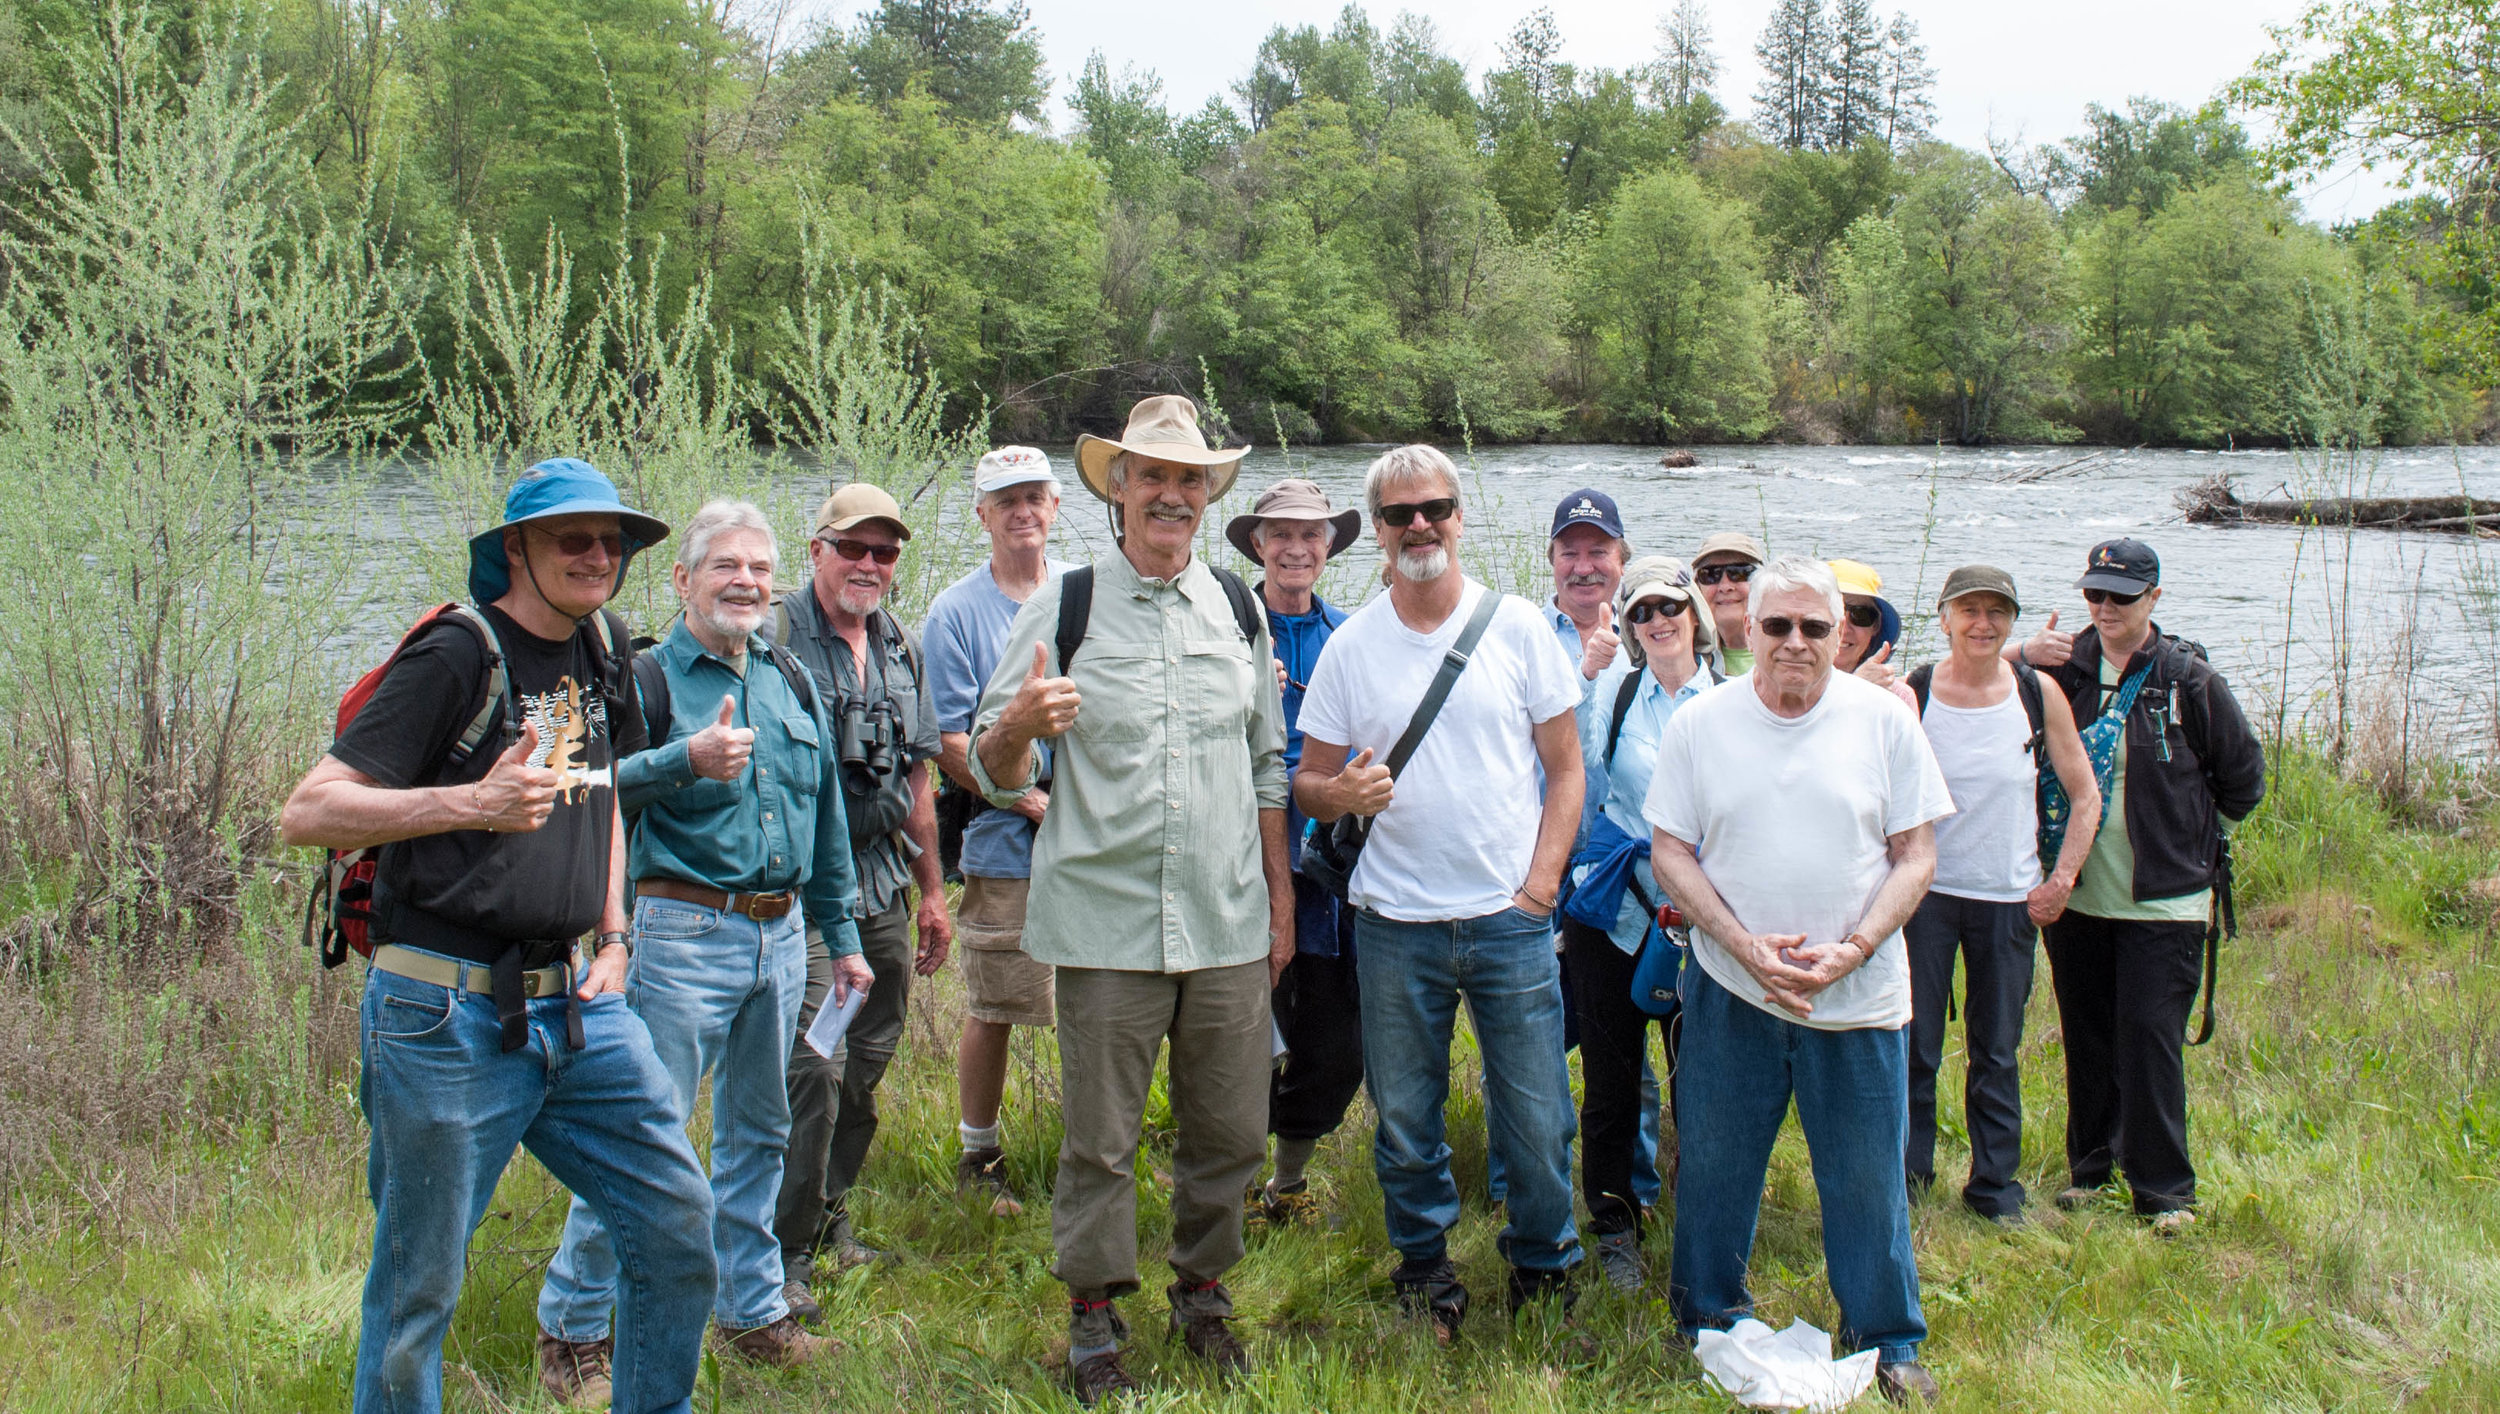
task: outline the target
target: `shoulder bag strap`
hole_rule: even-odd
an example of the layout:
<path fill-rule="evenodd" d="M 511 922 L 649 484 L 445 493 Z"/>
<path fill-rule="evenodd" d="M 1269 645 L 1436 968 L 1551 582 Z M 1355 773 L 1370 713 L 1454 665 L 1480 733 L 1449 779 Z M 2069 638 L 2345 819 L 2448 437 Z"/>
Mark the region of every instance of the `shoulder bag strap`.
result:
<path fill-rule="evenodd" d="M 1495 614 L 1503 595 L 1487 586 L 1476 609 L 1447 653 L 1439 670 L 1407 726 L 1384 763 L 1393 779 L 1400 773 L 1429 730 Z"/>

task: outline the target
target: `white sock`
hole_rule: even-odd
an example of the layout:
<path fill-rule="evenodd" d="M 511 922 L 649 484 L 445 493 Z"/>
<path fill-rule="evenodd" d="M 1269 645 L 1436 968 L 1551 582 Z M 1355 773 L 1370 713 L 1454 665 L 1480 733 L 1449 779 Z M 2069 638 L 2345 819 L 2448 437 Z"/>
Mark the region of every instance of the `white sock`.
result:
<path fill-rule="evenodd" d="M 960 1121 L 958 1128 L 963 1152 L 976 1152 L 1001 1149 L 1001 1125 L 996 1122 L 985 1128 L 976 1128 Z"/>

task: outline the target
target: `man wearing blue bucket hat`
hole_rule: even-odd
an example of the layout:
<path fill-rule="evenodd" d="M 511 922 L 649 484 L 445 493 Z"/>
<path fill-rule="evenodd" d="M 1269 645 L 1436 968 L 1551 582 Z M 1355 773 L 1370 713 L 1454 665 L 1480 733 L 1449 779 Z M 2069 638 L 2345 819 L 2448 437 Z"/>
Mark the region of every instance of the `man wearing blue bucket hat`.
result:
<path fill-rule="evenodd" d="M 368 932 L 344 937 L 372 960 L 361 1007 L 362 1103 L 371 1127 L 369 1182 L 377 1223 L 354 1380 L 356 1411 L 431 1411 L 441 1408 L 441 1348 L 461 1289 L 466 1246 L 516 1145 L 526 1145 L 561 1182 L 596 1205 L 626 1252 L 613 1341 L 559 1352 L 575 1399 L 625 1411 L 687 1410 L 714 1280 L 709 1189 L 684 1133 L 686 1116 L 643 1024 L 622 998 L 628 948 L 615 762 L 643 745 L 623 624 L 605 609 L 632 555 L 667 536 L 664 523 L 627 508 L 597 469 L 569 457 L 532 465 L 509 491 L 502 523 L 471 540 L 470 604 L 437 608 L 343 700 L 338 738 L 289 799 L 281 819 L 286 841 L 345 854 L 377 849 Z"/>

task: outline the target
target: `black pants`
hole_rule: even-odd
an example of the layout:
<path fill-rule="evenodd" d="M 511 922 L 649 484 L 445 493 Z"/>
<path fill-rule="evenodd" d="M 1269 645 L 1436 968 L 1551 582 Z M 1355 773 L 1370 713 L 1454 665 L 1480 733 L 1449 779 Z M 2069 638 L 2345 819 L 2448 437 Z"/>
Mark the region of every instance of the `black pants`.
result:
<path fill-rule="evenodd" d="M 904 893 L 884 912 L 858 922 L 864 955 L 872 970 L 873 986 L 843 1039 L 841 1059 L 821 1057 L 805 1039 L 805 1031 L 829 997 L 834 968 L 822 949 L 811 948 L 808 986 L 785 1076 L 793 1119 L 774 1224 L 787 1267 L 807 1264 L 816 1248 L 832 1236 L 830 1221 L 842 1212 L 880 1123 L 875 1095 L 904 1033 L 916 946 L 912 894 Z"/>
<path fill-rule="evenodd" d="M 2132 1186 L 2135 1211 L 2150 1214 L 2193 1206 L 2196 1180 L 2187 1152 L 2184 1054 L 2185 1029 L 2201 979 L 2204 923 L 2114 920 L 2069 912 L 2045 931 L 2064 1039 L 2068 1096 L 2067 1153 L 2072 1184 L 2099 1188 L 2120 1168 Z"/>
<path fill-rule="evenodd" d="M 1948 1010 L 1958 956 L 1966 979 L 1961 1012 L 1968 1056 L 1964 1101 L 1972 1158 L 1963 1202 L 1990 1218 L 2020 1214 L 2027 1194 L 2018 1179 L 2022 1117 L 2018 1055 L 2026 1007 L 2033 985 L 2036 932 L 2023 902 L 1987 902 L 1930 891 L 1905 927 L 1914 1006 L 1909 1052 L 1909 1128 L 1904 1162 L 1909 1181 L 1922 1187 L 1934 1181 L 1938 1073 L 1945 1048 Z"/>
<path fill-rule="evenodd" d="M 1334 958 L 1296 953 L 1272 991 L 1273 1013 L 1288 1050 L 1286 1063 L 1272 1077 L 1269 1131 L 1282 1138 L 1316 1141 L 1340 1126 L 1364 1077 L 1359 986 L 1353 953 L 1350 911 L 1340 918 L 1340 951 Z"/>
<path fill-rule="evenodd" d="M 1636 962 L 1605 934 L 1568 918 L 1563 921 L 1564 950 L 1577 1013 L 1583 1076 L 1581 1119 L 1582 1183 L 1594 1233 L 1639 1232 L 1639 1204 L 1632 1181 L 1642 1118 L 1641 1072 L 1650 1027 L 1656 1024 L 1665 1040 L 1670 1094 L 1675 1060 L 1675 1033 L 1667 1018 L 1655 1017 L 1633 1005 L 1630 988 Z"/>

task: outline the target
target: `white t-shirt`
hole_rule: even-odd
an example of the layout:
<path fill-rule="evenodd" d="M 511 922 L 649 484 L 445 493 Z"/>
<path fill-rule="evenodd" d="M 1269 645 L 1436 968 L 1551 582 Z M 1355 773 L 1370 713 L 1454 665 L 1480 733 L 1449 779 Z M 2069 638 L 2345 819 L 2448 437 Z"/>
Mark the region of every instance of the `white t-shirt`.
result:
<path fill-rule="evenodd" d="M 1914 713 L 1888 691 L 1835 671 L 1815 707 L 1797 719 L 1782 719 L 1765 706 L 1748 675 L 1693 699 L 1669 720 L 1642 814 L 1654 827 L 1695 846 L 1703 871 L 1740 922 L 1753 933 L 1804 934 L 1809 944 L 1836 943 L 1857 926 L 1889 870 L 1888 837 L 1950 814 L 1953 802 Z M 1912 1005 L 1905 945 L 1897 931 L 1881 941 L 1873 957 L 1813 999 L 1812 1016 L 1802 1019 L 1764 1000 L 1761 988 L 1719 942 L 1696 927 L 1692 951 L 1710 977 L 1742 999 L 1774 1015 L 1820 1029 L 1897 1028 L 1911 1021 Z"/>
<path fill-rule="evenodd" d="M 1377 817 L 1349 885 L 1349 902 L 1400 921 L 1425 922 L 1477 918 L 1504 910 L 1526 879 L 1542 814 L 1542 786 L 1532 727 L 1578 709 L 1583 681 L 1537 607 L 1511 597 L 1502 602 L 1435 721 L 1396 782 L 1391 805 Z M 1336 630 L 1323 650 L 1300 711 L 1299 725 L 1305 737 L 1347 746 L 1349 758 L 1368 747 L 1383 764 L 1486 589 L 1470 579 L 1454 612 L 1431 634 L 1417 634 L 1401 621 L 1387 593 L 1376 595 Z"/>

